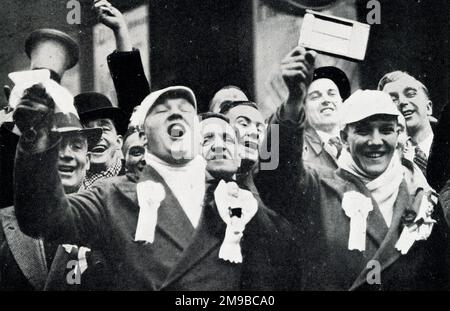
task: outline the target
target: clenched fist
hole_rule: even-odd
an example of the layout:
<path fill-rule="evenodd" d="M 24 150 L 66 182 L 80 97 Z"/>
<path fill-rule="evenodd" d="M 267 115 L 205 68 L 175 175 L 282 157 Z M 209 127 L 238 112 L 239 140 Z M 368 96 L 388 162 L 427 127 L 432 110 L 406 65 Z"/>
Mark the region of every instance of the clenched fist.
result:
<path fill-rule="evenodd" d="M 314 67 L 315 58 L 317 53 L 314 51 L 306 51 L 303 47 L 297 46 L 282 60 L 281 67 L 281 71 L 283 79 L 284 80 L 289 91 L 289 97 L 300 99 L 306 92 L 306 88 L 310 83 L 312 78 Z"/>
<path fill-rule="evenodd" d="M 38 133 L 46 132 L 47 134 L 53 126 L 53 119 L 55 107 L 55 104 L 53 100 L 47 93 L 43 85 L 41 84 L 37 84 L 25 90 L 23 95 L 19 103 L 15 108 L 13 116 L 16 125 L 22 134 L 22 136 L 27 142 L 36 139 Z"/>

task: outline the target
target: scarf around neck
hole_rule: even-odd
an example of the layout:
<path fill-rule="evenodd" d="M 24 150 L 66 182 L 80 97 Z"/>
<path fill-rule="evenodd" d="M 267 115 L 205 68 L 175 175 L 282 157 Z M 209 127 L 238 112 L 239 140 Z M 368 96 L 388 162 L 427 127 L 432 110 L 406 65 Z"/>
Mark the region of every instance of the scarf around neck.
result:
<path fill-rule="evenodd" d="M 342 150 L 342 153 L 338 161 L 339 167 L 354 175 L 360 179 L 371 193 L 379 208 L 388 227 L 390 226 L 392 218 L 394 205 L 398 195 L 399 188 L 404 176 L 404 171 L 397 151 L 395 151 L 389 164 L 385 171 L 382 174 L 375 178 L 368 176 L 355 162 L 350 153 L 346 150 Z"/>
<path fill-rule="evenodd" d="M 167 184 L 180 204 L 194 228 L 198 225 L 202 210 L 203 201 L 205 192 L 205 181 L 206 161 L 199 155 L 186 164 L 180 165 L 173 165 L 166 162 L 150 153 L 146 152 L 145 157 L 146 164 L 154 168 L 161 176 Z"/>

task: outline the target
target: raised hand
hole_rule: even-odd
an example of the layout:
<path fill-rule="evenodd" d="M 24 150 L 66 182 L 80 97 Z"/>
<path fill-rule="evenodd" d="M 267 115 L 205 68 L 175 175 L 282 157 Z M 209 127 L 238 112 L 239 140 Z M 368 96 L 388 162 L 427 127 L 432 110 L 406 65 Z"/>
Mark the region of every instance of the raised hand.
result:
<path fill-rule="evenodd" d="M 108 2 L 107 0 L 95 0 L 94 3 L 93 8 L 97 13 L 99 21 L 112 30 L 113 30 L 116 39 L 117 51 L 132 51 L 132 46 L 130 37 L 125 19 L 122 13 Z"/>
<path fill-rule="evenodd" d="M 39 134 L 46 133 L 48 134 L 53 125 L 53 119 L 55 107 L 55 104 L 53 100 L 46 92 L 45 88 L 40 84 L 36 84 L 25 91 L 21 100 L 15 108 L 13 116 L 14 121 L 26 141 L 32 141 L 36 139 Z"/>
<path fill-rule="evenodd" d="M 315 58 L 317 53 L 314 51 L 306 51 L 303 47 L 297 46 L 282 60 L 281 67 L 281 71 L 283 79 L 284 80 L 289 91 L 289 95 L 291 98 L 295 98 L 299 100 L 304 96 L 307 87 L 311 82 Z"/>

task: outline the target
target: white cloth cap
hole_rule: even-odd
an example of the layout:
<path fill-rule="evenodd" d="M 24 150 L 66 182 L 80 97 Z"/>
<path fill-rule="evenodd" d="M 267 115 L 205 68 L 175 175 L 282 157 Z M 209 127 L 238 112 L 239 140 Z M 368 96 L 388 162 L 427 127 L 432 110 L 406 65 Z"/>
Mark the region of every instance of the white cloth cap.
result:
<path fill-rule="evenodd" d="M 195 95 L 191 89 L 187 87 L 183 86 L 171 86 L 151 93 L 144 99 L 138 108 L 135 114 L 133 122 L 138 121 L 139 128 L 143 129 L 144 127 L 145 119 L 147 115 L 151 109 L 160 97 L 165 94 L 175 92 L 179 93 L 181 98 L 184 98 L 190 102 L 194 107 L 197 111 L 197 104 Z"/>
<path fill-rule="evenodd" d="M 387 93 L 375 90 L 357 90 L 346 100 L 344 102 L 341 109 L 341 124 L 342 126 L 362 120 L 376 114 L 383 114 L 397 116 L 397 118 L 400 114 L 395 104 Z"/>

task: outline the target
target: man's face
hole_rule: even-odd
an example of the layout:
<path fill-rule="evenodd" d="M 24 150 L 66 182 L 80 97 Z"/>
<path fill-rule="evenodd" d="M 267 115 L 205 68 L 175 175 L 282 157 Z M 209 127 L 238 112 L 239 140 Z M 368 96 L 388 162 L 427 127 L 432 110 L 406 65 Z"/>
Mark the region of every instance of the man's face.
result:
<path fill-rule="evenodd" d="M 252 107 L 244 105 L 239 105 L 229 110 L 230 111 L 225 115 L 230 119 L 230 123 L 238 132 L 238 137 L 240 145 L 240 158 L 251 162 L 255 162 L 258 160 L 259 152 L 259 147 L 263 140 L 266 128 L 262 114 L 256 109 Z"/>
<path fill-rule="evenodd" d="M 342 103 L 342 99 L 337 86 L 332 80 L 323 78 L 313 81 L 309 86 L 305 100 L 305 110 L 306 116 L 311 126 L 316 129 L 328 132 L 328 128 L 337 126 L 339 121 L 338 116 L 338 111 L 339 107 Z"/>
<path fill-rule="evenodd" d="M 368 175 L 375 178 L 384 172 L 388 166 L 396 149 L 398 137 L 398 125 L 396 117 L 383 115 L 376 115 L 348 125 L 346 131 L 341 132 L 341 136 L 343 141 L 346 145 L 353 159 L 360 169 L 361 169 Z"/>
<path fill-rule="evenodd" d="M 124 143 L 123 150 L 125 161 L 126 168 L 128 172 L 137 173 L 141 172 L 145 165 L 144 154 L 145 156 L 145 141 L 139 132 L 135 132 L 127 137 Z"/>
<path fill-rule="evenodd" d="M 425 127 L 429 121 L 428 116 L 432 114 L 432 106 L 431 102 L 425 93 L 418 81 L 411 77 L 404 77 L 396 81 L 388 83 L 384 86 L 383 91 L 389 94 L 398 108 L 405 118 L 407 127 L 409 132 L 413 131 L 414 132 L 421 128 Z"/>
<path fill-rule="evenodd" d="M 216 178 L 223 178 L 230 177 L 236 173 L 240 165 L 240 159 L 238 155 L 238 143 L 235 130 L 227 122 L 219 118 L 211 118 L 201 121 L 200 128 L 202 139 L 202 155 L 207 162 L 207 169 L 210 174 Z"/>
<path fill-rule="evenodd" d="M 91 153 L 91 164 L 98 167 L 102 170 L 107 168 L 113 164 L 117 159 L 117 155 L 120 150 L 122 146 L 122 136 L 118 135 L 114 124 L 112 120 L 107 118 L 102 119 L 97 119 L 89 121 L 86 125 L 87 129 L 88 128 L 100 127 L 102 130 L 102 134 L 101 138 L 96 145 L 92 148 Z"/>
<path fill-rule="evenodd" d="M 229 88 L 227 89 L 219 90 L 214 96 L 212 100 L 212 105 L 211 103 L 210 111 L 214 112 L 219 113 L 221 108 L 219 105 L 225 101 L 248 101 L 248 99 L 246 95 L 240 90 L 235 88 Z"/>
<path fill-rule="evenodd" d="M 195 109 L 191 103 L 183 98 L 177 98 L 173 99 L 166 99 L 152 108 L 145 119 L 144 128 L 148 143 L 148 151 L 168 163 L 177 164 L 189 163 L 197 154 L 198 150 L 198 129 L 195 125 L 197 117 Z"/>
<path fill-rule="evenodd" d="M 89 168 L 89 158 L 87 140 L 85 136 L 78 134 L 74 135 L 64 134 L 59 148 L 58 169 L 59 174 L 63 186 L 66 193 L 72 193 L 77 191 L 81 185 L 86 173 Z"/>

